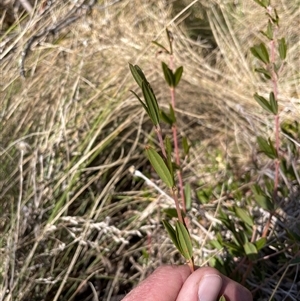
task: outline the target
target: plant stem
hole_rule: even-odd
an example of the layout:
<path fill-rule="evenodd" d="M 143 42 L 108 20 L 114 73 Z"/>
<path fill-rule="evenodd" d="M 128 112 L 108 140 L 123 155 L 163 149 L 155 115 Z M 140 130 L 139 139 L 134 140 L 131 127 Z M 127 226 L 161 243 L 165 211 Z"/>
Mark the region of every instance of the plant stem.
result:
<path fill-rule="evenodd" d="M 156 131 L 160 146 L 162 153 L 165 159 L 166 158 L 167 158 L 166 152 L 162 136 L 162 132 L 161 129 L 159 125 L 158 124 L 155 128 L 155 132 Z"/>
<path fill-rule="evenodd" d="M 182 202 L 182 207 L 185 214 L 186 212 L 186 204 L 184 192 L 183 183 L 183 178 L 181 169 L 179 151 L 177 135 L 177 126 L 175 122 L 172 127 L 174 146 L 175 156 L 175 160 L 177 165 L 180 169 L 176 172 L 178 177 L 180 194 Z M 175 89 L 174 87 L 170 87 L 171 101 L 172 108 L 175 113 Z M 173 55 L 171 55 L 170 58 L 170 69 L 174 71 L 174 62 Z"/>
<path fill-rule="evenodd" d="M 271 52 L 270 58 L 271 80 L 272 80 L 274 97 L 275 97 L 275 100 L 278 104 L 278 77 L 274 69 L 276 57 L 276 47 L 275 42 L 277 30 L 278 29 L 276 23 L 275 25 L 271 18 L 269 22 L 272 22 L 274 29 L 273 38 L 270 42 L 270 54 Z M 280 139 L 279 134 L 280 130 L 279 121 L 279 115 L 278 113 L 274 116 L 275 134 L 275 145 L 277 154 L 277 158 L 275 160 L 275 169 L 274 190 L 274 201 L 276 201 L 277 197 L 277 193 L 279 181 L 279 165 L 280 163 L 278 158 L 279 154 Z M 268 11 L 267 12 L 271 13 L 271 8 L 270 8 L 266 10 Z"/>
<path fill-rule="evenodd" d="M 180 222 L 185 225 L 184 219 L 183 219 L 179 203 L 178 198 L 178 191 L 176 187 L 174 187 L 171 189 L 171 193 L 173 198 L 175 202 L 176 209 L 179 221 Z"/>
<path fill-rule="evenodd" d="M 191 271 L 192 274 L 195 270 L 194 258 L 192 257 L 190 262 L 188 262 L 189 267 Z"/>
<path fill-rule="evenodd" d="M 274 98 L 278 106 L 278 78 L 277 74 L 275 70 L 276 51 L 276 47 L 275 42 L 277 30 L 277 26 L 270 17 L 270 21 L 274 27 L 273 38 L 270 42 L 270 58 L 269 69 L 271 72 L 271 79 L 273 87 Z M 275 141 L 275 145 L 277 156 L 274 160 L 275 168 L 274 183 L 273 199 L 275 203 L 277 200 L 277 196 L 279 181 L 279 167 L 280 163 L 279 159 L 280 135 L 279 137 L 280 129 L 280 124 L 278 111 L 274 118 L 274 123 Z M 270 212 L 269 218 L 263 230 L 262 237 L 267 237 L 268 230 L 271 224 L 271 220 L 274 212 Z M 271 8 L 267 8 L 267 12 L 271 15 Z"/>

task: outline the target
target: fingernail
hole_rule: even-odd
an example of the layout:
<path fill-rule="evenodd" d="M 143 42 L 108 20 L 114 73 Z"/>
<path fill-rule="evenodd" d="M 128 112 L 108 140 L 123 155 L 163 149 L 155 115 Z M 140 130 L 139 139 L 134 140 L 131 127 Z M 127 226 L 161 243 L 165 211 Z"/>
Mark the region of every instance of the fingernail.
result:
<path fill-rule="evenodd" d="M 201 301 L 217 301 L 217 298 L 222 287 L 222 279 L 220 276 L 216 275 L 207 275 L 202 278 L 199 285 L 198 294 L 198 300 Z"/>

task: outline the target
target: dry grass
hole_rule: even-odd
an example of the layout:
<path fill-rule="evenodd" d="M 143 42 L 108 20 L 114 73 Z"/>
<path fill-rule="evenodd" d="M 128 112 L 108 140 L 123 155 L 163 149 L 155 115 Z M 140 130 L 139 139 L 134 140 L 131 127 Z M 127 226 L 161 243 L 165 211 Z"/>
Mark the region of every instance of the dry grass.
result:
<path fill-rule="evenodd" d="M 249 55 L 249 47 L 260 38 L 257 33 L 265 24 L 261 10 L 249 0 L 231 9 L 221 1 L 203 1 L 218 48 L 207 51 L 207 44 L 189 39 L 182 21 L 185 12 L 172 20 L 171 7 L 164 1 L 123 0 L 119 1 L 98 1 L 89 14 L 82 10 L 80 19 L 56 33 L 41 37 L 34 42 L 25 60 L 26 80 L 20 76 L 20 58 L 28 40 L 42 30 L 62 20 L 73 7 L 73 1 L 54 1 L 52 7 L 40 18 L 41 8 L 3 33 L 1 40 L 1 111 L 0 122 L 1 132 L 0 155 L 1 165 L 0 194 L 1 206 L 0 227 L 1 231 L 0 300 L 93 300 L 117 300 L 161 263 L 175 263 L 182 262 L 168 240 L 160 222 L 163 215 L 156 209 L 169 207 L 171 203 L 152 189 L 132 177 L 127 168 L 132 165 L 155 178 L 143 156 L 143 147 L 148 141 L 151 128 L 138 103 L 128 91 L 135 87 L 129 73 L 128 62 L 139 64 L 147 75 L 163 106 L 168 104 L 168 91 L 165 87 L 160 69 L 160 59 L 168 60 L 150 43 L 154 39 L 165 41 L 164 30 L 167 25 L 174 35 L 176 65 L 184 65 L 184 77 L 177 95 L 179 126 L 182 135 L 187 135 L 193 146 L 190 159 L 184 166 L 185 179 L 197 188 L 201 185 L 214 185 L 228 179 L 227 166 L 232 164 L 234 172 L 242 174 L 249 166 L 257 134 L 272 135 L 272 119 L 266 118 L 252 98 L 253 92 L 267 93 L 268 89 L 253 71 L 254 60 Z M 280 1 L 279 12 L 283 22 L 280 30 L 291 44 L 286 68 L 280 82 L 281 119 L 299 120 L 299 43 L 297 22 L 300 12 L 292 1 Z M 190 214 L 195 241 L 201 246 L 196 252 L 197 265 L 202 265 L 219 251 L 207 249 L 205 242 L 216 235 L 209 226 L 216 222 L 216 206 L 222 204 L 223 196 L 219 190 L 211 203 L 204 206 L 195 203 Z M 265 296 L 284 288 L 265 284 Z M 255 279 L 249 279 L 247 284 L 251 289 L 259 286 Z M 297 292 L 292 290 L 288 300 L 295 300 Z M 196 3 L 185 11 L 190 12 L 200 3 Z M 278 282 L 283 272 L 273 279 Z"/>

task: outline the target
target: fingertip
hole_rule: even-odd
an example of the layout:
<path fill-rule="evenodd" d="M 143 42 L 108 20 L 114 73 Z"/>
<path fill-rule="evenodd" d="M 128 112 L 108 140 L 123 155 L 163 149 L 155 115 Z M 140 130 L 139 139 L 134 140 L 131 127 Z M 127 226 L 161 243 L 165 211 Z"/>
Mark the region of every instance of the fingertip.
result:
<path fill-rule="evenodd" d="M 190 275 L 182 287 L 177 299 L 177 301 L 213 301 L 217 300 L 222 295 L 224 295 L 227 301 L 252 301 L 252 295 L 245 287 L 223 275 L 215 269 L 210 267 L 204 267 L 200 268 Z"/>

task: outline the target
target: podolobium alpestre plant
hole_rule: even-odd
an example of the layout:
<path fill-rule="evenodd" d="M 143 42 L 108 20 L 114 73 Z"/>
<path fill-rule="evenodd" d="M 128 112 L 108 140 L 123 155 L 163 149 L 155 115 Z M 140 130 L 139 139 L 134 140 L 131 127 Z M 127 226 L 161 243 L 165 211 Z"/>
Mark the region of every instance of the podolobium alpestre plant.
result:
<path fill-rule="evenodd" d="M 300 237 L 298 232 L 286 225 L 280 235 L 276 232 L 276 225 L 271 228 L 273 217 L 279 218 L 278 209 L 286 200 L 295 201 L 293 183 L 299 185 L 299 167 L 295 166 L 300 154 L 299 149 L 300 129 L 298 121 L 284 122 L 280 125 L 280 104 L 279 79 L 283 70 L 287 66 L 286 62 L 288 50 L 288 46 L 285 37 L 278 37 L 280 19 L 275 8 L 271 6 L 270 0 L 253 0 L 265 10 L 267 21 L 265 30 L 261 31 L 262 37 L 262 42 L 250 48 L 250 52 L 258 61 L 259 66 L 254 71 L 261 75 L 262 82 L 268 85 L 269 89 L 267 96 L 261 92 L 254 93 L 254 99 L 263 109 L 265 113 L 274 117 L 274 137 L 268 138 L 257 136 L 258 152 L 272 160 L 269 165 L 273 170 L 267 176 L 261 173 L 256 184 L 252 185 L 252 194 L 248 193 L 242 197 L 233 196 L 244 205 L 244 209 L 235 205 L 220 212 L 219 218 L 225 228 L 230 234 L 231 239 L 224 238 L 221 234 L 217 234 L 215 239 L 210 242 L 214 248 L 221 249 L 225 248 L 227 253 L 223 258 L 212 258 L 211 264 L 242 283 L 251 277 L 254 297 L 261 297 L 255 294 L 262 288 L 264 298 L 270 288 L 266 288 L 268 279 L 272 283 L 278 279 L 274 277 L 279 272 L 285 274 L 288 269 L 299 264 L 299 247 Z M 260 213 L 267 213 L 267 221 L 262 224 L 261 217 L 255 216 L 249 208 L 253 206 L 253 198 L 257 204 Z M 267 300 L 272 300 L 282 279 L 280 279 L 278 284 L 269 295 Z M 271 272 L 272 262 L 268 259 L 272 257 L 279 261 Z M 236 267 L 232 267 L 232 261 L 235 257 L 239 262 Z M 237 185 L 249 184 L 239 179 Z"/>
<path fill-rule="evenodd" d="M 183 67 L 179 67 L 174 72 L 166 63 L 162 62 L 162 68 L 166 82 L 170 88 L 171 96 L 171 102 L 169 106 L 169 112 L 165 112 L 160 109 L 154 91 L 140 67 L 136 65 L 129 64 L 130 70 L 134 78 L 141 90 L 143 95 L 143 100 L 133 91 L 131 91 L 137 98 L 142 105 L 152 122 L 159 141 L 161 155 L 151 146 L 146 146 L 145 153 L 151 164 L 158 175 L 168 188 L 175 203 L 176 211 L 178 220 L 175 224 L 175 228 L 165 219 L 163 223 L 172 241 L 179 251 L 184 257 L 190 267 L 191 271 L 194 271 L 194 266 L 193 251 L 191 239 L 184 217 L 186 210 L 185 197 L 182 179 L 180 161 L 177 133 L 175 110 L 175 89 L 178 85 L 181 79 L 183 71 Z M 173 148 L 171 140 L 167 135 L 164 139 L 162 132 L 160 123 L 164 121 L 172 127 L 175 158 L 175 163 L 173 159 Z M 163 46 L 157 42 L 153 42 L 171 56 L 171 65 L 173 52 L 172 47 L 172 38 L 171 34 L 167 29 L 167 34 L 169 42 L 170 50 L 168 50 Z M 188 147 L 186 139 L 184 139 L 185 149 L 188 152 Z M 176 183 L 176 171 L 178 175 L 179 186 Z M 181 202 L 178 196 L 181 195 Z M 180 191 L 178 194 L 178 186 Z"/>
<path fill-rule="evenodd" d="M 275 170 L 274 173 L 274 183 L 270 184 L 270 189 L 267 194 L 256 184 L 253 188 L 256 200 L 260 206 L 271 213 L 262 235 L 264 238 L 267 234 L 273 212 L 276 208 L 278 201 L 279 172 L 280 158 L 280 125 L 278 100 L 279 96 L 278 81 L 281 72 L 284 67 L 287 54 L 287 44 L 285 38 L 278 38 L 277 34 L 279 26 L 279 17 L 275 8 L 271 6 L 270 0 L 253 0 L 265 9 L 268 22 L 265 31 L 261 31 L 261 34 L 266 38 L 267 42 L 263 42 L 250 48 L 251 52 L 261 63 L 261 67 L 255 69 L 256 72 L 261 74 L 265 79 L 271 83 L 271 89 L 268 99 L 257 93 L 254 94 L 254 98 L 257 102 L 265 111 L 265 112 L 274 116 L 274 123 L 275 145 L 271 138 L 266 139 L 261 136 L 257 136 L 257 141 L 260 151 L 274 161 Z"/>
<path fill-rule="evenodd" d="M 164 75 L 165 81 L 169 87 L 171 100 L 168 112 L 161 110 L 154 92 L 144 73 L 139 66 L 135 65 L 129 64 L 130 70 L 135 80 L 142 91 L 143 98 L 142 100 L 136 92 L 131 91 L 139 101 L 145 110 L 153 124 L 159 143 L 161 154 L 155 150 L 152 146 L 147 145 L 145 148 L 145 153 L 152 166 L 160 178 L 168 188 L 175 203 L 177 220 L 174 228 L 168 220 L 163 220 L 163 224 L 175 246 L 185 259 L 192 273 L 195 269 L 192 243 L 185 217 L 186 212 L 190 207 L 191 197 L 190 184 L 183 185 L 182 177 L 179 146 L 177 134 L 177 130 L 175 110 L 175 90 L 180 82 L 183 72 L 183 67 L 181 66 L 174 70 L 172 41 L 173 41 L 171 33 L 167 30 L 167 35 L 169 43 L 169 50 L 155 40 L 153 43 L 170 56 L 170 63 L 169 67 L 165 62 L 162 62 L 162 70 Z M 173 144 L 167 135 L 164 139 L 160 123 L 165 122 L 172 128 L 173 138 Z M 188 155 L 190 146 L 185 136 L 182 140 L 182 146 L 185 157 Z M 221 296 L 220 301 L 225 301 L 224 296 Z"/>

